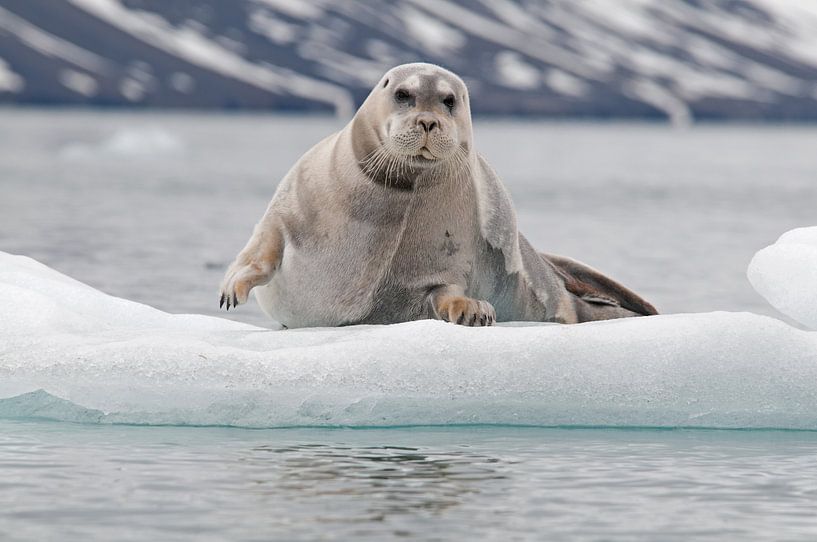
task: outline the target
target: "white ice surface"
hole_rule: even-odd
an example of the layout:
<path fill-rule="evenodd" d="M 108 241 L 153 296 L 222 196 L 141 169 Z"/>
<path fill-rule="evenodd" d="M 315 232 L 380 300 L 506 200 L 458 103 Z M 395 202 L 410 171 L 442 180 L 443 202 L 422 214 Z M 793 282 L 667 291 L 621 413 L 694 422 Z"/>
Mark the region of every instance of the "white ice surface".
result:
<path fill-rule="evenodd" d="M 435 321 L 420 321 L 396 325 L 276 331 L 205 316 L 168 314 L 141 304 L 103 294 L 30 259 L 0 253 L 0 418 L 34 417 L 100 423 L 220 425 L 259 427 L 346 425 L 369 426 L 440 424 L 500 424 L 754 428 L 759 427 L 817 429 L 817 333 L 794 329 L 779 320 L 747 313 L 682 314 L 575 325 L 521 324 L 488 328 L 467 328 Z"/>
<path fill-rule="evenodd" d="M 794 229 L 782 235 L 776 243 L 758 252 L 751 261 L 747 274 L 752 285 L 766 300 L 778 310 L 812 329 L 817 329 L 817 227 Z"/>

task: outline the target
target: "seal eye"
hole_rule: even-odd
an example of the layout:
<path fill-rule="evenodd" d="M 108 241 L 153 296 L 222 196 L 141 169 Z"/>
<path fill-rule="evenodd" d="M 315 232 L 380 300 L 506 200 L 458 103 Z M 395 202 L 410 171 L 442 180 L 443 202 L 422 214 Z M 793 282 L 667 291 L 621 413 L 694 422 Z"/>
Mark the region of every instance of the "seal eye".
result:
<path fill-rule="evenodd" d="M 449 95 L 443 100 L 443 104 L 450 110 L 448 111 L 453 110 L 453 109 L 455 105 L 455 98 L 453 95 Z"/>
<path fill-rule="evenodd" d="M 395 92 L 394 96 L 396 101 L 400 103 L 403 103 L 408 102 L 411 97 L 411 96 L 406 90 L 400 89 Z"/>

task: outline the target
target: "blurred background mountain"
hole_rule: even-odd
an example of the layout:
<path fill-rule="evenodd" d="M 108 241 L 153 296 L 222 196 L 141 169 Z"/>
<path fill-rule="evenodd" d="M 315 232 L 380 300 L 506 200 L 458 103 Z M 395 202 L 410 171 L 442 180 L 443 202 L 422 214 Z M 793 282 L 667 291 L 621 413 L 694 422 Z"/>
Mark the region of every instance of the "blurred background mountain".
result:
<path fill-rule="evenodd" d="M 456 71 L 470 84 L 475 114 L 611 118 L 667 118 L 678 124 L 694 119 L 817 120 L 817 0 L 415 0 L 401 1 L 329 0 L 0 0 L 0 103 L 24 104 L 319 111 L 350 115 L 386 69 L 401 62 L 430 61 Z"/>

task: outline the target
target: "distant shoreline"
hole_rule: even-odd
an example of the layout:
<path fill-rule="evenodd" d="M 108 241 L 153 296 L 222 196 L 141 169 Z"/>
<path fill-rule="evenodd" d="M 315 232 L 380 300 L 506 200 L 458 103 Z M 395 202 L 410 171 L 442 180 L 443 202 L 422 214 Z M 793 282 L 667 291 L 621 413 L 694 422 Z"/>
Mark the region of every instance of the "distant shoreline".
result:
<path fill-rule="evenodd" d="M 8 112 L 43 111 L 60 113 L 83 112 L 94 112 L 102 114 L 146 114 L 150 115 L 165 114 L 177 116 L 197 115 L 234 116 L 296 117 L 303 118 L 330 119 L 349 120 L 337 116 L 326 110 L 303 109 L 228 108 L 166 107 L 157 106 L 145 107 L 137 107 L 125 105 L 89 105 L 41 103 L 0 103 L 0 115 Z M 524 123 L 608 124 L 623 124 L 672 125 L 669 119 L 663 115 L 647 116 L 604 116 L 570 115 L 508 114 L 476 111 L 473 116 L 479 121 L 508 121 Z M 794 118 L 778 117 L 760 118 L 707 116 L 694 119 L 690 125 L 694 125 L 799 126 L 817 126 L 817 118 Z"/>

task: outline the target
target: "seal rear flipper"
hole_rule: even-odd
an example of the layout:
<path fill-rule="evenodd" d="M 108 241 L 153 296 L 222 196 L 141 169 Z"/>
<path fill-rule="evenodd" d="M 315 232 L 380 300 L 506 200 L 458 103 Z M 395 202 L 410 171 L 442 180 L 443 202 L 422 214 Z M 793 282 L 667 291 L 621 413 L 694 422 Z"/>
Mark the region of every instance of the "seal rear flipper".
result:
<path fill-rule="evenodd" d="M 566 288 L 569 292 L 590 303 L 619 306 L 637 314 L 646 315 L 654 315 L 659 314 L 654 306 L 624 286 L 588 266 L 570 258 L 540 252 L 541 257 L 553 265 L 564 279 Z"/>

